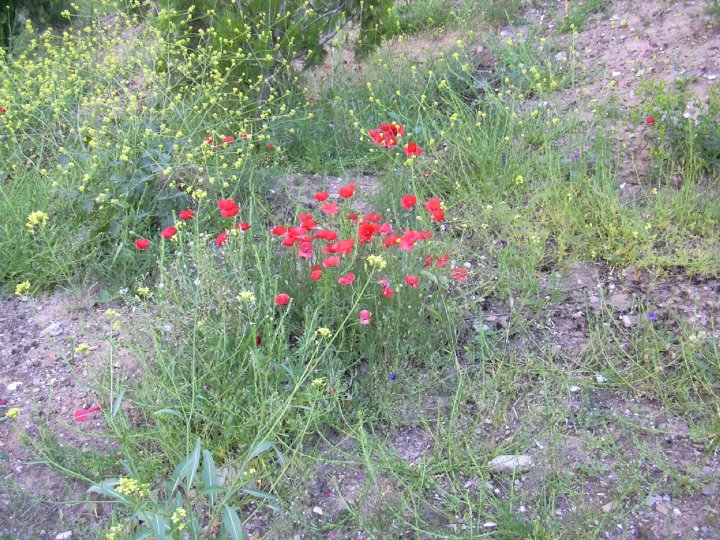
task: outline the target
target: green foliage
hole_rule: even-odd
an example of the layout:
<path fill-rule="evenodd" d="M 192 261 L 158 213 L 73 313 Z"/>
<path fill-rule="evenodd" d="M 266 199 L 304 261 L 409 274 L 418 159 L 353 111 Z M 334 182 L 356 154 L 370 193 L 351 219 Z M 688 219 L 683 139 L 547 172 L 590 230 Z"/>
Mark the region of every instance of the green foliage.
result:
<path fill-rule="evenodd" d="M 24 27 L 24 22 L 30 20 L 36 27 L 43 28 L 49 26 L 65 25 L 68 19 L 61 14 L 70 6 L 70 0 L 3 0 L 0 10 L 0 46 L 8 48 L 17 32 Z"/>
<path fill-rule="evenodd" d="M 214 51 L 222 51 L 227 55 L 218 66 L 223 71 L 230 70 L 229 79 L 232 83 L 254 83 L 259 76 L 267 83 L 276 77 L 287 74 L 295 61 L 300 60 L 308 67 L 323 62 L 324 46 L 333 39 L 339 30 L 354 22 L 359 29 L 356 49 L 366 52 L 379 43 L 382 36 L 396 25 L 391 0 L 322 0 L 311 5 L 303 0 L 252 0 L 240 3 L 232 0 L 164 0 L 159 3 L 163 8 L 159 13 L 172 15 L 162 24 L 165 29 L 182 29 L 188 21 L 190 47 L 210 46 Z M 262 99 L 268 99 L 268 95 L 263 94 Z"/>
<path fill-rule="evenodd" d="M 249 450 L 245 465 L 236 471 L 232 479 L 224 475 L 222 484 L 211 452 L 201 447 L 201 439 L 196 437 L 194 447 L 175 467 L 172 475 L 159 486 L 153 485 L 157 478 L 152 478 L 152 483 L 145 483 L 137 478 L 138 473 L 129 466 L 125 476 L 105 480 L 90 487 L 88 491 L 106 497 L 117 504 L 117 513 L 126 517 L 110 527 L 106 535 L 107 540 L 119 540 L 130 536 L 158 540 L 169 538 L 189 538 L 198 540 L 215 534 L 218 523 L 222 520 L 224 535 L 233 540 L 247 539 L 235 508 L 231 507 L 229 501 L 251 497 L 277 508 L 272 502 L 277 498 L 258 490 L 240 486 L 248 480 L 246 467 L 249 460 L 260 458 L 266 452 L 274 448 L 282 463 L 282 456 L 273 444 L 267 441 L 260 441 Z"/>
<path fill-rule="evenodd" d="M 582 30 L 581 29 L 590 15 L 606 11 L 609 0 L 587 0 L 579 3 L 573 2 L 567 11 L 563 10 L 562 16 L 558 18 L 558 24 L 557 31 L 563 33 Z"/>
<path fill-rule="evenodd" d="M 720 132 L 717 119 L 720 115 L 720 90 L 715 86 L 711 87 L 707 99 L 704 103 L 694 96 L 686 85 L 671 85 L 664 81 L 652 80 L 643 83 L 643 104 L 633 111 L 632 120 L 637 123 L 644 123 L 648 117 L 654 118 L 654 124 L 646 126 L 646 135 L 652 142 L 654 155 L 660 162 L 670 160 L 681 164 L 689 180 L 697 179 L 700 173 L 716 171 L 720 161 Z"/>

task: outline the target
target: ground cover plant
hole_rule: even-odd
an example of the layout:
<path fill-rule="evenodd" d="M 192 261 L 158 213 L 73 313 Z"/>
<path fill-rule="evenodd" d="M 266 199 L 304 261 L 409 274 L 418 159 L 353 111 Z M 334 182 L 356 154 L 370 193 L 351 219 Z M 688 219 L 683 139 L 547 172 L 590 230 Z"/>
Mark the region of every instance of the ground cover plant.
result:
<path fill-rule="evenodd" d="M 648 54 L 634 61 L 631 81 L 585 57 L 596 39 L 610 39 L 634 52 L 655 49 L 639 32 L 681 27 L 709 49 L 718 40 L 716 23 L 705 6 L 634 5 L 618 0 L 583 2 L 253 2 L 108 1 L 63 5 L 64 28 L 39 29 L 28 19 L 4 51 L 0 76 L 0 291 L 0 416 L 3 535 L 17 537 L 142 538 L 476 538 L 715 537 L 720 517 L 711 503 L 720 488 L 720 355 L 717 323 L 720 263 L 720 195 L 718 191 L 718 94 L 702 52 L 694 76 Z"/>

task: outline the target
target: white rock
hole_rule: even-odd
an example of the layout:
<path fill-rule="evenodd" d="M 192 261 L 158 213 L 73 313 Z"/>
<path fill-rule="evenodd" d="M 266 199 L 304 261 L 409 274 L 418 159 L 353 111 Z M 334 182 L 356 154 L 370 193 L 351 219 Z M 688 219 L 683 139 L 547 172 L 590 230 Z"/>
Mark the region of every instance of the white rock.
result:
<path fill-rule="evenodd" d="M 486 522 L 483 526 L 484 528 L 489 529 L 493 529 L 497 527 L 497 523 L 493 522 Z"/>
<path fill-rule="evenodd" d="M 595 377 L 597 382 L 601 384 L 607 381 L 607 379 L 604 375 L 600 374 L 596 374 L 596 376 Z"/>
<path fill-rule="evenodd" d="M 47 336 L 56 337 L 62 334 L 64 330 L 61 324 L 56 322 L 53 322 L 40 333 L 40 336 L 43 337 Z"/>
<path fill-rule="evenodd" d="M 577 386 L 574 385 L 569 387 L 569 391 L 572 393 L 579 393 L 581 390 L 582 389 L 578 386 Z"/>
<path fill-rule="evenodd" d="M 318 506 L 314 506 L 316 507 L 313 507 L 312 512 L 319 515 L 323 515 L 324 513 L 322 509 Z"/>
<path fill-rule="evenodd" d="M 16 391 L 19 387 L 23 385 L 23 382 L 19 381 L 15 381 L 7 385 L 7 390 L 8 392 L 12 392 Z"/>
<path fill-rule="evenodd" d="M 65 531 L 67 532 L 60 533 L 55 536 L 55 540 L 68 540 L 73 537 L 72 536 L 72 531 Z"/>
<path fill-rule="evenodd" d="M 527 455 L 499 455 L 487 464 L 492 472 L 500 473 L 507 472 L 518 472 L 527 470 L 533 467 L 533 463 L 532 458 Z"/>

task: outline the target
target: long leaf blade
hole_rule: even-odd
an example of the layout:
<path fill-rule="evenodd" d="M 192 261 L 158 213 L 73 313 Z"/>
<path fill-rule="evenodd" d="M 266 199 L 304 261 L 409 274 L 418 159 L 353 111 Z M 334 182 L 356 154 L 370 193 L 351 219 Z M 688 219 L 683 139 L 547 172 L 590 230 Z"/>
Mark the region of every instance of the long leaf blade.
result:
<path fill-rule="evenodd" d="M 247 540 L 247 537 L 242 529 L 242 525 L 235 508 L 224 505 L 222 510 L 223 524 L 228 535 L 233 540 Z"/>
<path fill-rule="evenodd" d="M 202 450 L 203 458 L 203 479 L 204 487 L 207 489 L 219 487 L 217 472 L 212 455 L 208 450 Z M 209 495 L 209 503 L 212 508 L 215 504 L 215 495 L 211 492 Z"/>

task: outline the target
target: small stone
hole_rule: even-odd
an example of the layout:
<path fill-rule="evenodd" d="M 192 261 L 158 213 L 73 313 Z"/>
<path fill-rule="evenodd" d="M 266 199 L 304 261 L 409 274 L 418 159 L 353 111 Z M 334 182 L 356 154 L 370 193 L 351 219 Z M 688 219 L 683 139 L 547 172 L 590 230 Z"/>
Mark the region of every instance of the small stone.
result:
<path fill-rule="evenodd" d="M 600 374 L 596 374 L 595 377 L 596 381 L 601 384 L 607 381 L 607 379 L 604 375 Z"/>
<path fill-rule="evenodd" d="M 6 386 L 8 392 L 12 392 L 16 391 L 19 387 L 23 385 L 23 382 L 19 381 L 15 381 L 7 385 L 7 388 Z"/>
<path fill-rule="evenodd" d="M 603 512 L 608 513 L 612 510 L 614 506 L 613 501 L 602 506 L 602 508 Z"/>
<path fill-rule="evenodd" d="M 67 531 L 58 534 L 55 536 L 55 540 L 68 540 L 73 537 L 72 536 L 72 531 Z"/>
<path fill-rule="evenodd" d="M 319 506 L 315 506 L 314 508 L 313 506 L 312 512 L 318 515 L 322 515 L 324 514 L 323 510 Z"/>
<path fill-rule="evenodd" d="M 55 322 L 46 327 L 42 332 L 41 330 L 40 336 L 43 337 L 47 336 L 56 337 L 62 334 L 64 330 L 60 323 Z"/>
<path fill-rule="evenodd" d="M 621 291 L 617 291 L 609 297 L 608 302 L 614 309 L 618 311 L 623 312 L 629 311 L 632 307 L 633 302 L 630 294 Z"/>
<path fill-rule="evenodd" d="M 578 386 L 577 386 L 574 385 L 569 387 L 569 391 L 572 393 L 579 393 L 581 390 L 582 389 Z"/>
<path fill-rule="evenodd" d="M 528 470 L 534 465 L 531 457 L 527 455 L 499 455 L 488 463 L 488 466 L 491 471 L 496 473 L 517 472 Z"/>
<path fill-rule="evenodd" d="M 677 516 L 681 516 L 682 514 L 682 513 L 678 508 L 674 508 L 673 510 L 673 514 Z"/>
<path fill-rule="evenodd" d="M 702 495 L 710 497 L 715 497 L 719 495 L 720 495 L 720 485 L 707 485 L 709 486 L 704 486 L 701 490 Z"/>
<path fill-rule="evenodd" d="M 666 505 L 662 504 L 657 504 L 655 508 L 655 510 L 659 513 L 663 515 L 667 515 L 669 511 L 669 509 Z"/>
<path fill-rule="evenodd" d="M 625 328 L 630 328 L 634 326 L 635 326 L 636 322 L 633 317 L 627 316 L 629 315 L 624 315 L 621 319 L 622 323 Z"/>
<path fill-rule="evenodd" d="M 482 526 L 486 529 L 493 529 L 497 527 L 497 523 L 493 522 L 487 522 Z"/>

